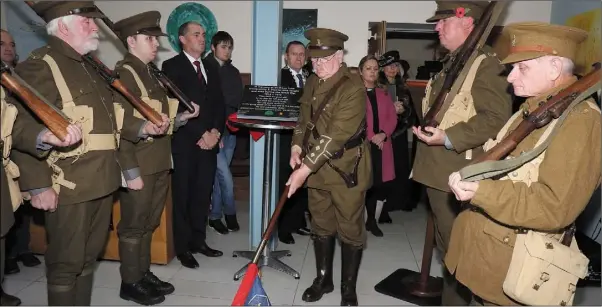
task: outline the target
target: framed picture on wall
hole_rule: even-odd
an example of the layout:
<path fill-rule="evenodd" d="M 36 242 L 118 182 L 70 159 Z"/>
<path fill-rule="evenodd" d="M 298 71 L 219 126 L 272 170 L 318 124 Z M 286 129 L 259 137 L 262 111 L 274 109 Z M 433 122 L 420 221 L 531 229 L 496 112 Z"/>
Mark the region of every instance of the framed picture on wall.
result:
<path fill-rule="evenodd" d="M 317 27 L 318 9 L 283 9 L 282 30 L 282 51 L 284 54 L 287 44 L 291 41 L 300 41 L 306 45 L 309 41 L 304 36 L 304 32 L 309 29 Z"/>

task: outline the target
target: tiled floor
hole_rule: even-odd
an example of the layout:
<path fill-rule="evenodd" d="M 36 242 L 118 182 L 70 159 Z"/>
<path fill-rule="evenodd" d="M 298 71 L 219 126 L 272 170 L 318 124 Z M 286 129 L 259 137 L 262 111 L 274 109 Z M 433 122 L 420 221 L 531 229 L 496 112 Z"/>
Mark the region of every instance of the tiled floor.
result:
<path fill-rule="evenodd" d="M 240 283 L 233 281 L 233 274 L 247 262 L 243 259 L 231 257 L 232 251 L 248 248 L 248 232 L 244 230 L 248 228 L 248 209 L 246 204 L 239 204 L 239 221 L 243 230 L 222 236 L 209 230 L 208 242 L 211 247 L 221 249 L 225 255 L 220 258 L 208 258 L 196 255 L 201 268 L 194 270 L 183 268 L 176 259 L 166 266 L 153 265 L 152 271 L 158 276 L 173 283 L 176 289 L 175 293 L 168 296 L 163 305 L 229 305 Z M 397 268 L 419 269 L 423 247 L 425 220 L 425 210 L 421 207 L 410 213 L 402 212 L 391 213 L 394 223 L 380 227 L 386 235 L 382 238 L 376 238 L 370 235 L 359 274 L 358 289 L 359 301 L 361 305 L 409 305 L 408 303 L 377 293 L 373 286 Z M 311 283 L 315 273 L 313 250 L 308 237 L 295 236 L 296 244 L 291 246 L 280 244 L 279 248 L 291 250 L 292 256 L 283 260 L 302 274 L 299 280 L 268 268 L 263 271 L 263 285 L 273 305 L 340 305 L 340 294 L 338 288 L 340 276 L 340 255 L 337 247 L 334 265 L 336 291 L 325 296 L 316 304 L 307 304 L 301 300 L 301 294 Z M 4 289 L 7 293 L 16 295 L 22 299 L 24 305 L 46 305 L 46 288 L 43 265 L 37 268 L 21 268 L 21 273 L 5 277 Z M 95 275 L 95 285 L 92 300 L 92 305 L 134 305 L 133 303 L 121 300 L 118 295 L 120 282 L 118 262 L 101 261 Z M 600 288 L 585 288 L 578 292 L 575 305 L 600 305 L 602 300 Z M 440 275 L 441 269 L 440 261 L 434 257 L 431 270 L 431 275 Z"/>

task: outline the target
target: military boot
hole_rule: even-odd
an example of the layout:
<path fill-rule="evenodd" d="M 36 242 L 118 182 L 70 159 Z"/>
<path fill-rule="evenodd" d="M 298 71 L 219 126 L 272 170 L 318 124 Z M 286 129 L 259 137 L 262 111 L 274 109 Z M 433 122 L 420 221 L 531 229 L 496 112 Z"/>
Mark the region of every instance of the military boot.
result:
<path fill-rule="evenodd" d="M 47 288 L 48 306 L 76 306 L 76 291 L 75 284 L 71 285 L 56 285 L 48 284 Z"/>
<path fill-rule="evenodd" d="M 175 290 L 174 286 L 171 283 L 167 282 L 161 280 L 156 276 L 149 270 L 145 274 L 142 281 L 150 287 L 154 288 L 157 293 L 161 295 L 167 295 L 172 294 Z"/>
<path fill-rule="evenodd" d="M 21 301 L 18 297 L 10 295 L 4 292 L 2 288 L 0 286 L 0 305 L 3 306 L 17 306 L 21 305 Z"/>
<path fill-rule="evenodd" d="M 165 297 L 157 292 L 154 288 L 145 283 L 141 279 L 141 281 L 134 283 L 126 283 L 122 282 L 120 290 L 120 296 L 122 299 L 135 302 L 141 305 L 154 305 L 162 303 L 165 299 Z"/>
<path fill-rule="evenodd" d="M 332 292 L 334 290 L 333 279 L 333 262 L 335 243 L 335 236 L 326 236 L 322 237 L 316 236 L 312 236 L 314 241 L 314 247 L 317 275 L 310 287 L 305 290 L 302 296 L 302 300 L 306 302 L 315 302 L 321 299 L 324 294 Z"/>
<path fill-rule="evenodd" d="M 341 283 L 341 306 L 358 306 L 358 303 L 356 291 L 356 287 L 359 269 L 363 253 L 363 247 L 353 246 L 343 242 L 341 245 L 342 260 Z"/>

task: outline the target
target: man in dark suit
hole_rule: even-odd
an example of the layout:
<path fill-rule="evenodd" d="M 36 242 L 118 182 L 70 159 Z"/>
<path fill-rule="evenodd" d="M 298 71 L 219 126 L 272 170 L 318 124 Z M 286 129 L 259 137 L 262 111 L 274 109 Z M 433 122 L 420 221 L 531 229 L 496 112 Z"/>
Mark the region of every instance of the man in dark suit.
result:
<path fill-rule="evenodd" d="M 172 177 L 173 227 L 174 246 L 177 257 L 185 267 L 194 268 L 200 266 L 191 253 L 200 253 L 208 257 L 218 257 L 224 254 L 220 251 L 212 249 L 206 244 L 206 224 L 215 172 L 220 137 L 225 125 L 225 110 L 218 72 L 208 66 L 201 58 L 205 50 L 205 30 L 199 23 L 187 22 L 180 26 L 178 34 L 182 50 L 178 55 L 164 62 L 162 68 L 168 77 L 193 101 L 200 106 L 200 114 L 197 118 L 189 119 L 187 124 L 178 130 L 173 136 L 172 147 L 174 170 Z"/>
<path fill-rule="evenodd" d="M 310 231 L 306 226 L 305 213 L 308 209 L 307 188 L 302 188 L 289 199 L 285 205 L 279 220 L 278 235 L 280 241 L 286 244 L 294 244 L 293 232 L 302 235 L 309 235 Z M 280 86 L 299 88 L 303 88 L 306 81 L 309 76 L 309 72 L 305 67 L 306 59 L 305 47 L 303 43 L 299 41 L 292 41 L 287 44 L 285 52 L 285 60 L 287 65 L 281 69 L 280 78 Z M 292 140 L 292 132 L 281 132 L 280 149 L 280 165 L 279 184 L 281 191 L 285 189 L 285 184 L 292 171 L 289 165 L 291 144 Z"/>

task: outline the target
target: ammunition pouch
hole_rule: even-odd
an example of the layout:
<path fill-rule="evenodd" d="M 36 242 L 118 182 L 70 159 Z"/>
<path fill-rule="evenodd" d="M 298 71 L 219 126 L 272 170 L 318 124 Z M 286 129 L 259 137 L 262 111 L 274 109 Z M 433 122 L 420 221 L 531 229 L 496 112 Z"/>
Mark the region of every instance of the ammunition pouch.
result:
<path fill-rule="evenodd" d="M 123 65 L 122 67 L 128 70 L 132 75 L 138 87 L 141 92 L 141 99 L 146 103 L 153 109 L 159 113 L 163 113 L 163 105 L 161 101 L 155 99 L 151 99 L 148 94 L 148 92 L 138 74 L 131 66 L 127 65 Z M 167 101 L 168 105 L 168 116 L 170 120 L 170 126 L 166 134 L 169 135 L 173 134 L 173 129 L 177 112 L 179 101 L 176 99 L 170 98 L 166 96 Z M 133 115 L 137 118 L 147 120 L 139 111 L 134 108 Z M 150 136 L 147 140 L 153 140 Z"/>
<path fill-rule="evenodd" d="M 63 148 L 54 148 L 46 160 L 49 166 L 53 171 L 52 179 L 53 183 L 53 188 L 58 195 L 61 185 L 70 189 L 75 189 L 76 184 L 65 179 L 63 170 L 56 163 L 57 161 L 70 158 L 74 159 L 71 163 L 77 161 L 80 157 L 88 152 L 93 151 L 116 150 L 118 147 L 120 134 L 123 124 L 123 109 L 119 103 L 113 103 L 114 112 L 116 117 L 117 132 L 113 134 L 91 134 L 94 126 L 94 112 L 93 108 L 86 105 L 75 105 L 73 97 L 60 69 L 54 59 L 50 55 L 46 55 L 42 58 L 50 67 L 52 74 L 63 104 L 62 110 L 72 123 L 81 125 L 82 135 L 82 141 L 74 146 Z"/>
<path fill-rule="evenodd" d="M 12 143 L 12 131 L 18 112 L 15 106 L 9 104 L 4 100 L 5 94 L 2 88 L 1 99 L 1 123 L 0 148 L 2 155 L 2 163 L 5 170 L 7 183 L 8 184 L 12 207 L 14 212 L 19 207 L 23 199 L 17 179 L 20 177 L 19 167 L 14 162 L 10 160 L 10 154 Z"/>

